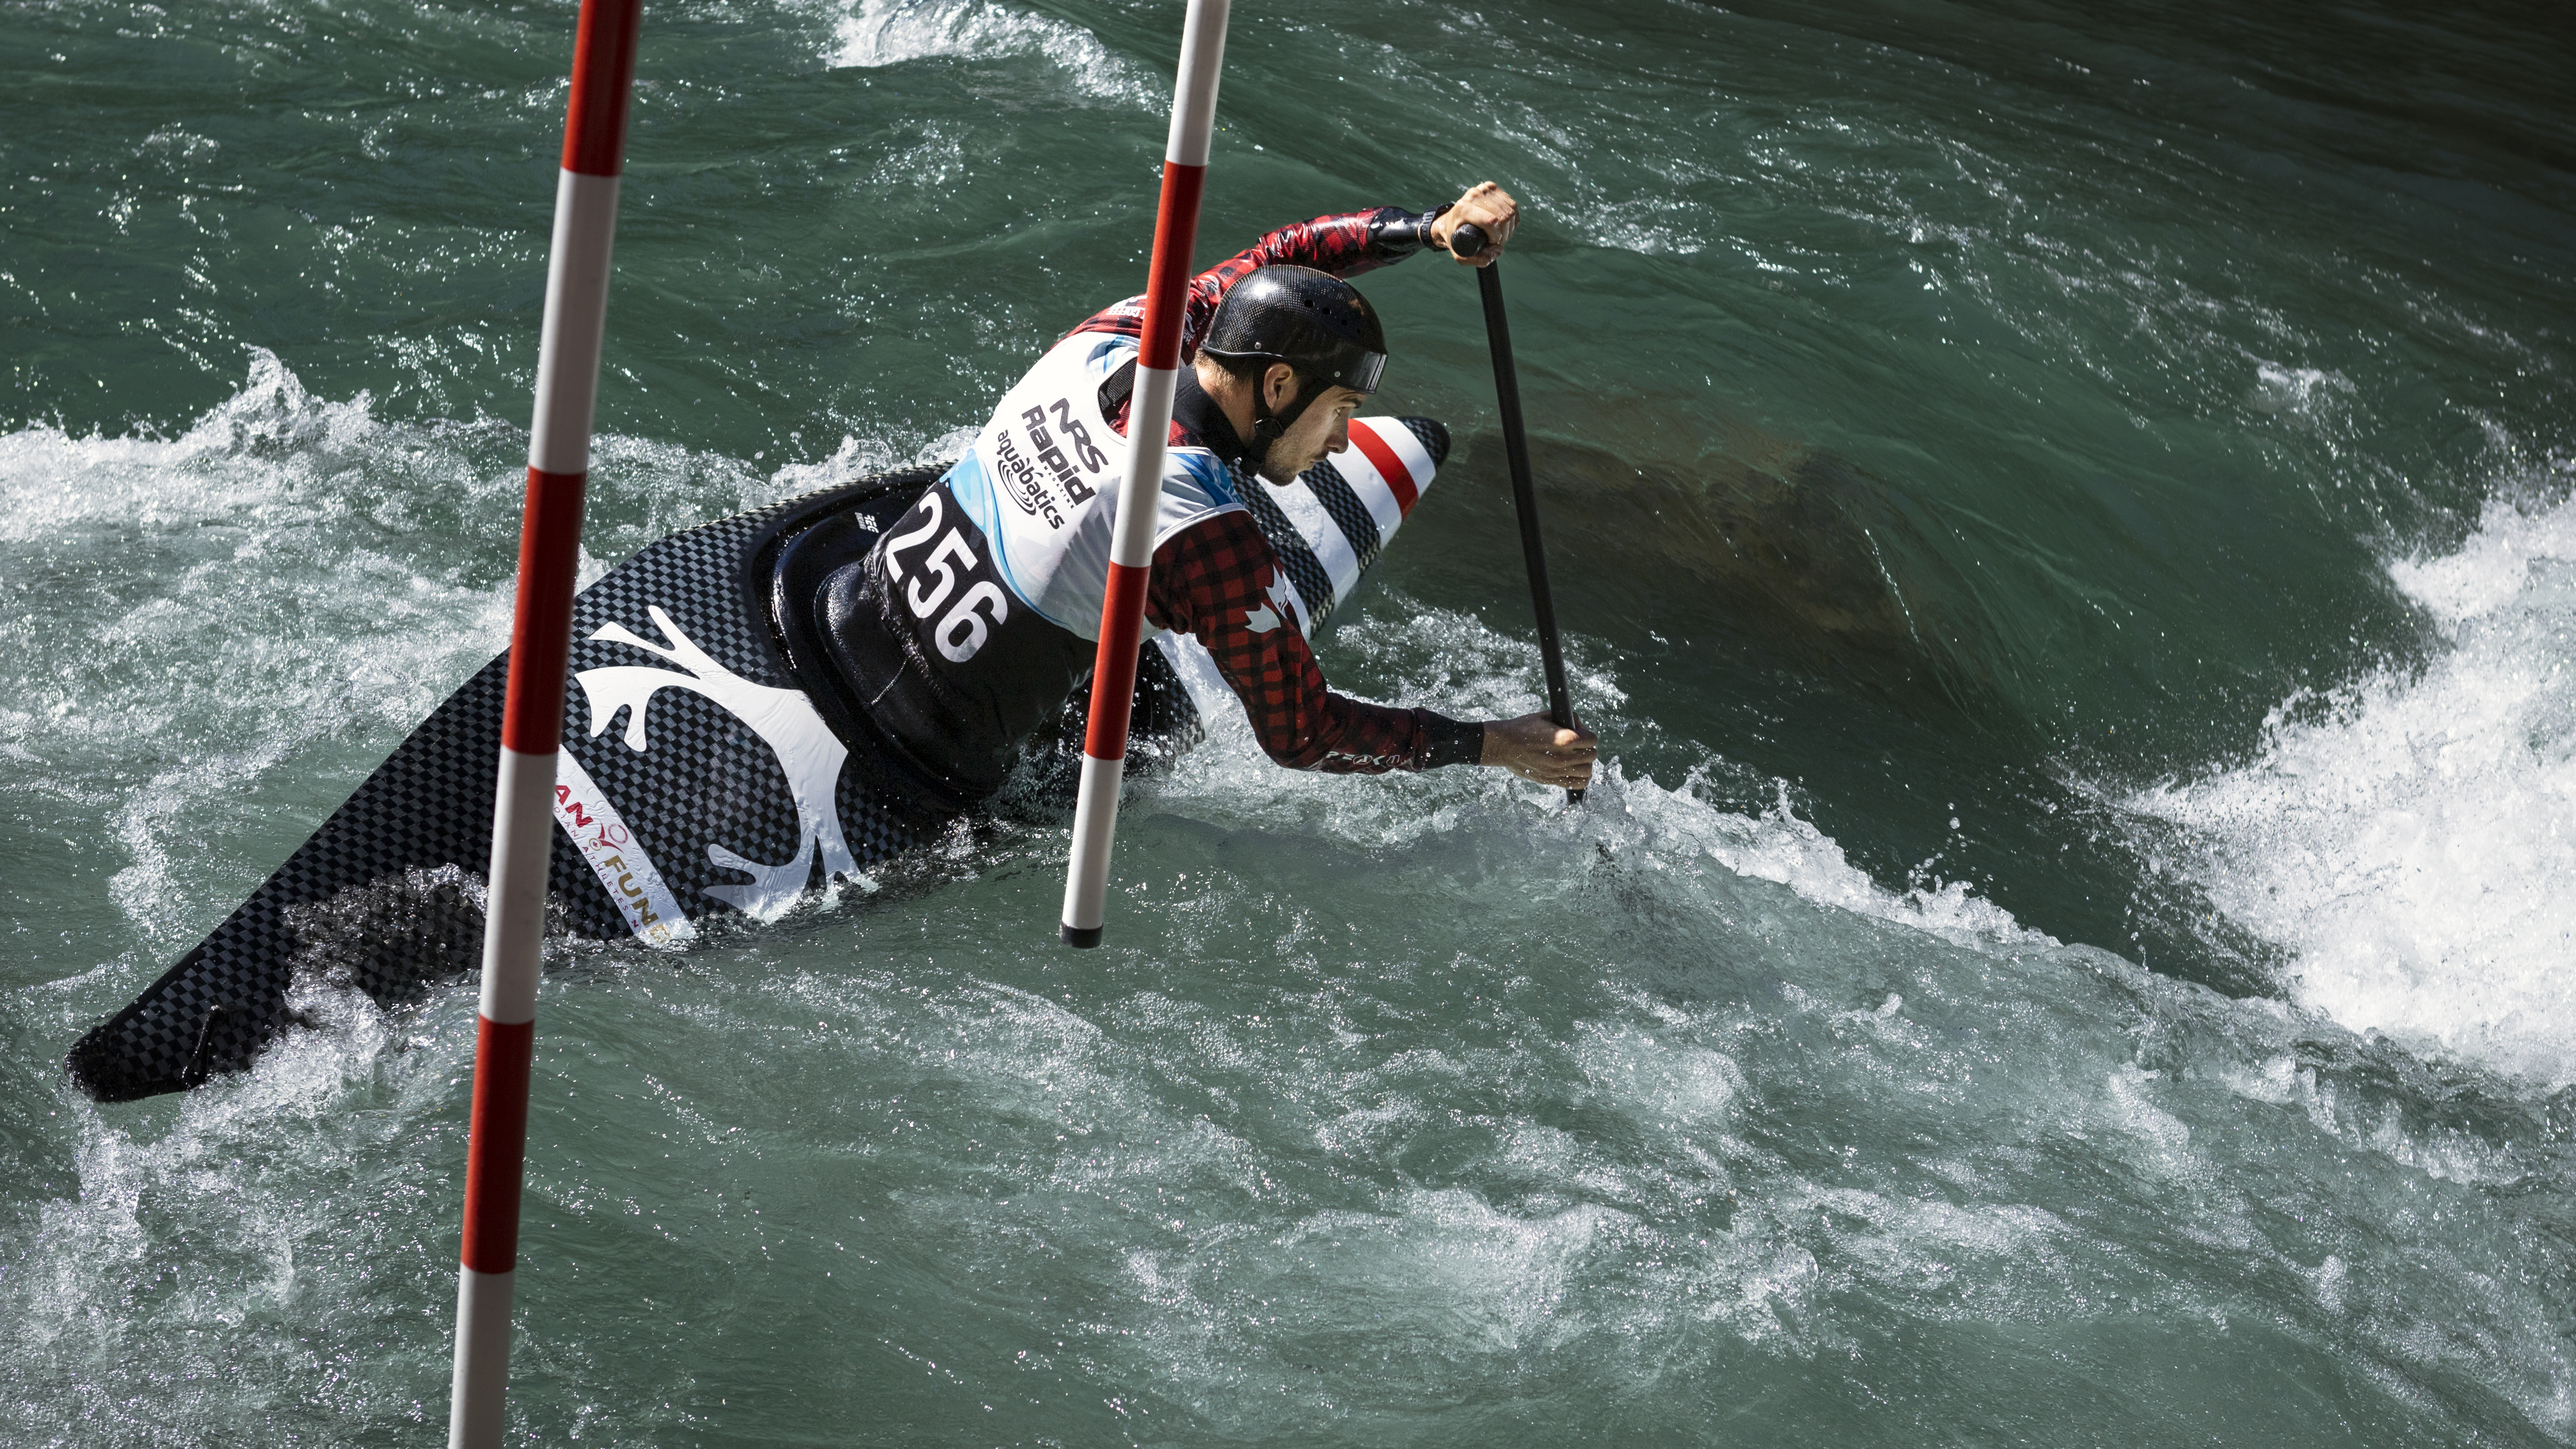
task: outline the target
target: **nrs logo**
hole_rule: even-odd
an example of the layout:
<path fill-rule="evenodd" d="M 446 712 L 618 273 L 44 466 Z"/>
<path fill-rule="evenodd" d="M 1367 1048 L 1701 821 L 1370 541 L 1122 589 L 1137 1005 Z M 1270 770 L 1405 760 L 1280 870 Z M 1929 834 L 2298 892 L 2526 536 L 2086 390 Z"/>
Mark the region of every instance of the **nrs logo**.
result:
<path fill-rule="evenodd" d="M 1050 468 L 1069 501 L 1076 504 L 1090 500 L 1095 493 L 1076 473 L 1046 422 L 1047 408 L 1029 407 L 1021 415 L 1038 460 Z M 1059 428 L 1087 471 L 1097 474 L 1107 466 L 1107 458 L 1092 441 L 1083 422 L 1072 417 L 1068 399 L 1057 399 L 1051 406 Z"/>

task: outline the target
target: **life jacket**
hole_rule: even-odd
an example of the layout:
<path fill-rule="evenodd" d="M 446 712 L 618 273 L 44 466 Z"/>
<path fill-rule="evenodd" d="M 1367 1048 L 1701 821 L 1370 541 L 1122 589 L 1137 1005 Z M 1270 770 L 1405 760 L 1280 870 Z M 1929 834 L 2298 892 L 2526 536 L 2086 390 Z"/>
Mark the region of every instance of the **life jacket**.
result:
<path fill-rule="evenodd" d="M 1024 739 L 1052 720 L 1093 664 L 1117 498 L 1129 447 L 1100 411 L 1100 384 L 1135 347 L 1117 335 L 1078 333 L 1057 344 L 1007 393 L 966 454 L 856 560 L 848 557 L 855 538 L 802 539 L 781 565 L 780 604 L 791 653 L 826 665 L 817 703 L 828 721 L 879 774 L 883 791 L 947 815 L 969 808 L 1004 785 Z M 1153 546 L 1208 518 L 1243 508 L 1228 469 L 1205 447 L 1169 448 Z"/>

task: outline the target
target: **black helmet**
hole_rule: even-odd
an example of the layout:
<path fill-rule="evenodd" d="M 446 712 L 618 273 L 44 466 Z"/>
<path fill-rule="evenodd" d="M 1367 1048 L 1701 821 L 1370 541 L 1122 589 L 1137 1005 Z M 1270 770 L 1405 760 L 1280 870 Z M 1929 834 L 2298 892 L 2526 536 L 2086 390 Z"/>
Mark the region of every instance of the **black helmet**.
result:
<path fill-rule="evenodd" d="M 1290 364 L 1308 379 L 1310 394 L 1335 385 L 1368 394 L 1376 391 L 1386 358 L 1385 334 L 1372 306 L 1350 283 L 1320 271 L 1298 266 L 1276 265 L 1258 268 L 1235 284 L 1220 302 L 1199 351 L 1227 360 L 1270 360 Z"/>

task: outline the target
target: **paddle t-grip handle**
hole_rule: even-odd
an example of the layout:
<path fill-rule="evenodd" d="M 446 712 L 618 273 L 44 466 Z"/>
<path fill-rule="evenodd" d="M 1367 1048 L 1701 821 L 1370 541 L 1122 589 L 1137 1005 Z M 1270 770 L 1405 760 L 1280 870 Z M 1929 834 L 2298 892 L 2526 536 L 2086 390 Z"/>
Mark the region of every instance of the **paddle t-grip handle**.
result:
<path fill-rule="evenodd" d="M 1488 237 L 1481 227 L 1472 222 L 1463 222 L 1453 229 L 1450 246 L 1453 255 L 1462 258 L 1473 258 L 1483 254 L 1487 248 Z"/>

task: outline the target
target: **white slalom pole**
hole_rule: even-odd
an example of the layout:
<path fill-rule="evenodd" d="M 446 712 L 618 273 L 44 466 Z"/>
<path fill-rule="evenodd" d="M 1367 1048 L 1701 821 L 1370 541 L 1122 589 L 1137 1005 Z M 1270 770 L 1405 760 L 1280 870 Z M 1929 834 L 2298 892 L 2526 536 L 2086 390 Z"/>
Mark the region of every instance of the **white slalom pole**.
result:
<path fill-rule="evenodd" d="M 1078 948 L 1100 944 L 1107 877 L 1120 794 L 1169 426 L 1180 359 L 1179 350 L 1229 11 L 1228 0 L 1188 0 L 1144 311 L 1141 349 L 1129 413 L 1127 465 L 1117 500 L 1061 927 L 1062 940 Z"/>
<path fill-rule="evenodd" d="M 583 0 L 579 19 L 539 356 L 528 478 L 498 775 L 465 1197 L 449 1438 L 450 1449 L 491 1449 L 501 1443 L 536 999 L 574 587 L 627 115 L 642 0 Z"/>

